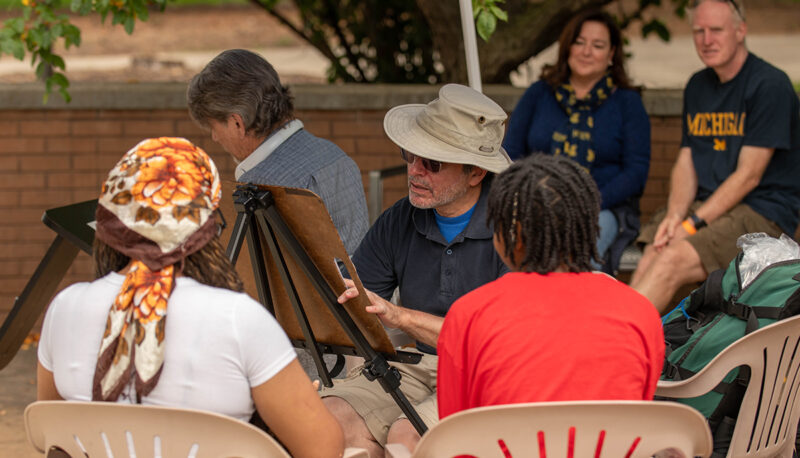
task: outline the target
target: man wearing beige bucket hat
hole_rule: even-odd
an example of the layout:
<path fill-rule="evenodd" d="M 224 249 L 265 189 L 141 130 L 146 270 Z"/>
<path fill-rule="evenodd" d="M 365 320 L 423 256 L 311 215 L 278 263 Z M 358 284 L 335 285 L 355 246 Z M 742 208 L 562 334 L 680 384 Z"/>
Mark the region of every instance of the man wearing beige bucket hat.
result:
<path fill-rule="evenodd" d="M 384 129 L 391 140 L 400 147 L 401 156 L 407 163 L 409 194 L 383 213 L 366 235 L 352 258 L 359 275 L 370 296 L 368 311 L 377 314 L 386 327 L 400 329 L 416 340 L 416 349 L 424 354 L 418 365 L 394 364 L 402 374 L 401 388 L 429 428 L 438 420 L 436 397 L 436 344 L 444 317 L 452 303 L 462 295 L 503 275 L 508 270 L 492 246 L 492 228 L 487 226 L 486 209 L 489 176 L 507 169 L 511 161 L 501 145 L 507 116 L 502 108 L 486 96 L 465 86 L 450 84 L 441 88 L 438 98 L 427 104 L 410 104 L 392 108 L 384 117 Z M 348 378 L 321 392 L 325 403 L 343 427 L 348 445 L 367 448 L 373 456 L 379 456 L 384 443 L 403 443 L 412 450 L 420 437 L 389 395 L 377 383 L 366 380 L 356 368 Z M 339 300 L 343 302 L 356 295 L 356 289 L 350 284 Z M 399 288 L 400 306 L 389 302 L 395 288 Z"/>

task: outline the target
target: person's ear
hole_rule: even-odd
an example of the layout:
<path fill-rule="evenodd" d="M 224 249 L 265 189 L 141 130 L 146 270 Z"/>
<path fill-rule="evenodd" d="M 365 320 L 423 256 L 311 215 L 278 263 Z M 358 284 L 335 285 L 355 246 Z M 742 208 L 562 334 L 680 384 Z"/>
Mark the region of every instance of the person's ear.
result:
<path fill-rule="evenodd" d="M 740 43 L 744 42 L 747 30 L 747 24 L 744 20 L 740 21 L 737 27 L 736 28 L 736 37 L 738 42 Z"/>
<path fill-rule="evenodd" d="M 476 186 L 481 183 L 488 171 L 477 166 L 472 166 L 469 176 L 469 182 L 470 186 Z"/>
<path fill-rule="evenodd" d="M 239 136 L 243 138 L 246 135 L 247 131 L 243 118 L 238 113 L 234 113 L 229 116 L 228 121 L 228 125 L 236 131 Z"/>

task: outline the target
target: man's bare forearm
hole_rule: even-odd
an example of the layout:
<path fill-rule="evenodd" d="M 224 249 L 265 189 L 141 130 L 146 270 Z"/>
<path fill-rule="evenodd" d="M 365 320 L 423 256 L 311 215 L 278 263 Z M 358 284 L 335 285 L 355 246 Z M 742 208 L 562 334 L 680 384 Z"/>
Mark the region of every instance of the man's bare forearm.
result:
<path fill-rule="evenodd" d="M 400 329 L 415 339 L 432 347 L 436 347 L 439 335 L 441 331 L 444 320 L 444 318 L 427 313 L 402 307 L 402 317 L 400 321 Z"/>
<path fill-rule="evenodd" d="M 707 222 L 711 222 L 730 210 L 741 202 L 751 191 L 757 187 L 772 156 L 774 149 L 766 148 L 745 146 L 740 153 L 737 168 L 697 210 L 695 214 Z"/>
<path fill-rule="evenodd" d="M 674 216 L 680 218 L 685 217 L 692 203 L 696 197 L 698 181 L 695 169 L 692 161 L 690 148 L 684 146 L 680 151 L 677 159 L 671 173 L 670 191 L 668 199 L 667 210 L 667 216 Z"/>

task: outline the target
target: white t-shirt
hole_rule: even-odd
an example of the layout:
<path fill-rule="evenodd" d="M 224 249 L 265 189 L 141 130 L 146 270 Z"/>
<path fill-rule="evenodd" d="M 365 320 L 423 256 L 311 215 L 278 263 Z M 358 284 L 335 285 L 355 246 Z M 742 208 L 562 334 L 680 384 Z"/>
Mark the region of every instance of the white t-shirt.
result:
<path fill-rule="evenodd" d="M 185 407 L 211 411 L 248 421 L 254 410 L 250 389 L 267 381 L 297 357 L 296 353 L 282 329 L 264 307 L 245 294 L 203 285 L 188 277 L 179 277 L 168 303 L 165 327 L 165 357 L 161 375 L 156 387 L 142 400 L 143 404 Z M 125 280 L 122 275 L 112 273 L 93 282 L 75 284 L 60 292 L 53 300 L 45 316 L 38 353 L 39 362 L 54 374 L 56 389 L 65 400 L 91 401 L 93 379 L 101 341 L 110 307 Z M 135 390 L 132 383 L 120 396 L 118 402 L 135 403 Z"/>

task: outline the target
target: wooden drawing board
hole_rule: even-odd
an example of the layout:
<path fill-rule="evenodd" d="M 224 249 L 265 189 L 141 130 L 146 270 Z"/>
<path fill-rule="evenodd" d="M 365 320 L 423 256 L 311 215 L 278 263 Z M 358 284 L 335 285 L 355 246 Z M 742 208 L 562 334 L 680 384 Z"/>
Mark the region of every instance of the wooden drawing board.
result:
<path fill-rule="evenodd" d="M 364 309 L 369 303 L 365 291 L 323 202 L 317 195 L 306 189 L 259 185 L 258 189 L 271 192 L 274 200 L 274 207 L 335 294 L 339 295 L 346 289 L 337 262 L 342 263 L 359 290 L 359 296 L 348 301 L 343 305 L 369 344 L 376 351 L 390 356 L 396 353 L 379 319 Z M 317 342 L 329 345 L 353 347 L 354 345 L 326 305 L 325 301 L 302 270 L 297 259 L 292 256 L 284 240 L 276 237 L 293 283 Z M 266 239 L 268 232 L 262 229 L 258 232 L 266 264 L 269 287 L 276 318 L 290 338 L 294 340 L 305 339 L 274 258 L 268 247 Z"/>

